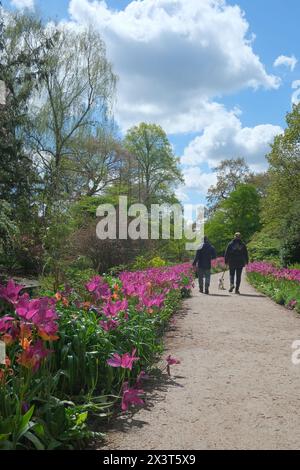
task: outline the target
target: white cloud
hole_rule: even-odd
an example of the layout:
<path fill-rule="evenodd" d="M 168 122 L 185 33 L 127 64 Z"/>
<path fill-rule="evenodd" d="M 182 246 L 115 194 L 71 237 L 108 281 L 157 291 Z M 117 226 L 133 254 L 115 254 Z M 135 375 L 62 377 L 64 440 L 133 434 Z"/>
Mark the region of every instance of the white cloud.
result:
<path fill-rule="evenodd" d="M 210 186 L 216 183 L 216 177 L 215 173 L 209 173 L 202 171 L 199 167 L 191 167 L 183 169 L 183 173 L 185 181 L 185 188 L 188 189 L 197 190 L 197 192 L 205 194 Z"/>
<path fill-rule="evenodd" d="M 229 6 L 225 0 L 154 0 L 132 1 L 124 10 L 116 11 L 109 9 L 105 1 L 71 0 L 68 8 L 72 19 L 77 24 L 93 23 L 99 29 L 107 44 L 108 54 L 120 79 L 118 89 L 117 117 L 123 129 L 142 121 L 160 123 L 168 133 L 175 133 L 201 130 L 218 110 L 219 104 L 212 102 L 214 97 L 234 92 L 245 87 L 273 89 L 279 87 L 279 79 L 267 73 L 258 56 L 254 53 L 251 40 L 248 36 L 249 26 L 241 9 L 237 6 Z"/>
<path fill-rule="evenodd" d="M 178 199 L 182 202 L 187 202 L 189 201 L 189 197 L 187 193 L 186 194 L 186 189 L 189 189 L 185 186 L 180 186 L 175 190 L 175 194 Z"/>
<path fill-rule="evenodd" d="M 192 140 L 185 149 L 181 160 L 184 165 L 189 165 L 194 166 L 206 163 L 213 168 L 220 160 L 231 158 L 244 157 L 251 166 L 256 169 L 261 169 L 266 166 L 265 154 L 270 150 L 270 144 L 273 140 L 274 136 L 282 132 L 281 127 L 268 124 L 260 125 L 253 127 L 242 127 L 241 122 L 234 112 L 224 112 L 224 113 L 218 121 L 212 123 L 206 127 L 201 135 Z"/>
<path fill-rule="evenodd" d="M 31 10 L 34 10 L 35 6 L 34 4 L 34 0 L 11 0 L 11 4 L 15 7 L 20 10 L 23 10 L 27 8 Z"/>
<path fill-rule="evenodd" d="M 298 61 L 294 55 L 293 56 L 289 56 L 281 55 L 274 61 L 274 67 L 284 66 L 288 67 L 292 71 L 294 70 L 296 65 Z"/>

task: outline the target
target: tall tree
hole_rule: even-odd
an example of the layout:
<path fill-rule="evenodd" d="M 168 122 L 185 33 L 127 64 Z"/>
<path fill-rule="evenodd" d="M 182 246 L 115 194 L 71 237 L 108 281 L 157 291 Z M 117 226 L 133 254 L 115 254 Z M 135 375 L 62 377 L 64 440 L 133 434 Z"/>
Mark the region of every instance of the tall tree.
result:
<path fill-rule="evenodd" d="M 151 203 L 166 202 L 174 202 L 174 190 L 176 186 L 183 181 L 182 173 L 179 167 L 179 161 L 173 153 L 171 145 L 163 129 L 159 126 L 155 124 L 150 124 L 143 123 L 130 129 L 127 133 L 124 142 L 125 148 L 132 157 L 129 161 L 130 168 L 129 175 L 135 188 L 138 192 L 138 200 L 143 203 L 149 208 Z"/>
<path fill-rule="evenodd" d="M 59 37 L 47 62 L 43 84 L 43 90 L 35 99 L 32 108 L 32 124 L 29 134 L 33 151 L 39 163 L 40 172 L 44 179 L 45 191 L 44 207 L 49 210 L 53 204 L 58 204 L 73 197 L 76 188 L 70 187 L 70 174 L 73 159 L 74 169 L 84 152 L 80 154 L 76 146 L 80 139 L 87 152 L 91 152 L 91 144 L 92 140 L 96 141 L 99 134 L 99 128 L 104 128 L 106 123 L 109 119 L 109 113 L 114 94 L 116 79 L 111 66 L 106 57 L 105 45 L 98 33 L 91 28 L 77 32 L 67 27 L 61 27 L 59 31 Z M 86 135 L 87 141 L 83 144 L 82 139 Z M 93 161 L 97 152 L 93 151 Z M 93 181 L 96 185 L 97 175 Z M 103 159 L 101 155 L 99 166 Z"/>
<path fill-rule="evenodd" d="M 219 253 L 222 254 L 229 240 L 232 239 L 234 233 L 238 231 L 242 233 L 243 239 L 248 242 L 256 231 L 261 228 L 260 215 L 260 204 L 261 198 L 257 190 L 254 186 L 247 184 L 240 184 L 235 190 L 230 193 L 227 199 L 222 202 L 205 224 L 205 233 L 215 245 Z"/>
<path fill-rule="evenodd" d="M 223 201 L 227 199 L 230 193 L 236 189 L 239 184 L 246 182 L 247 178 L 249 178 L 251 174 L 249 167 L 243 158 L 238 158 L 236 159 L 229 159 L 221 161 L 218 166 L 214 168 L 217 178 L 217 183 L 209 188 L 207 198 L 208 206 L 211 212 L 215 211 Z"/>
<path fill-rule="evenodd" d="M 268 156 L 269 165 L 269 173 L 270 183 L 268 187 L 267 195 L 263 204 L 263 220 L 270 230 L 281 239 L 285 253 L 283 262 L 287 263 L 292 261 L 293 255 L 289 255 L 287 251 L 287 246 L 293 246 L 292 251 L 299 254 L 299 246 L 300 240 L 295 236 L 297 220 L 296 214 L 299 214 L 300 186 L 300 104 L 293 106 L 292 112 L 288 113 L 286 118 L 287 126 L 283 134 L 276 136 L 272 145 L 271 151 Z M 294 261 L 300 261 L 298 254 Z M 291 243 L 287 240 L 290 235 Z"/>
<path fill-rule="evenodd" d="M 28 109 L 34 89 L 39 86 L 43 76 L 46 58 L 54 44 L 55 33 L 46 38 L 41 38 L 40 32 L 43 28 L 41 22 L 33 17 L 19 14 L 13 15 L 5 15 L 4 11 L 0 6 L 0 79 L 2 83 L 2 104 L 0 104 L 0 153 L 1 157 L 0 180 L 0 197 L 13 205 L 14 211 L 22 205 L 23 210 L 34 188 L 35 175 L 33 162 L 24 143 L 24 130 L 29 120 Z"/>

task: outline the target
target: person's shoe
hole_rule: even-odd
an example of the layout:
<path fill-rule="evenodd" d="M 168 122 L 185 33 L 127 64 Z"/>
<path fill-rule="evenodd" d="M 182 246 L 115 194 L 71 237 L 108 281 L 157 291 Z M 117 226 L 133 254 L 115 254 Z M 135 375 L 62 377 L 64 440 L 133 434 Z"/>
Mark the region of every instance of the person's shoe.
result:
<path fill-rule="evenodd" d="M 233 292 L 234 288 L 234 285 L 231 285 L 229 291 L 229 292 Z"/>
<path fill-rule="evenodd" d="M 240 293 L 239 289 L 237 289 L 235 290 L 235 294 L 241 295 L 240 294 Z"/>
<path fill-rule="evenodd" d="M 202 293 L 203 293 L 203 288 L 199 288 L 199 292 Z"/>
<path fill-rule="evenodd" d="M 205 289 L 205 294 L 209 295 L 209 289 Z"/>

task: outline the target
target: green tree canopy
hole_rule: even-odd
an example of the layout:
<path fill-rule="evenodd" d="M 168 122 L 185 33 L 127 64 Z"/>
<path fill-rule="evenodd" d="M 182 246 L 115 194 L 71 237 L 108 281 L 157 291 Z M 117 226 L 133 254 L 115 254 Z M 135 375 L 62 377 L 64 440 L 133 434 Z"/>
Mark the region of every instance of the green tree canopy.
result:
<path fill-rule="evenodd" d="M 210 239 L 215 246 L 220 255 L 223 252 L 229 240 L 233 238 L 234 233 L 238 231 L 241 232 L 243 240 L 247 242 L 251 239 L 252 235 L 261 228 L 260 219 L 260 196 L 257 190 L 254 186 L 247 184 L 239 184 L 236 190 L 232 191 L 228 197 L 219 207 L 206 223 L 205 228 L 205 233 Z"/>
<path fill-rule="evenodd" d="M 244 158 L 238 158 L 236 159 L 229 159 L 221 161 L 218 166 L 214 168 L 217 178 L 216 184 L 208 189 L 207 202 L 211 213 L 221 205 L 223 201 L 227 199 L 231 192 L 235 190 L 239 184 L 246 182 L 247 180 L 252 174 Z"/>
<path fill-rule="evenodd" d="M 267 229 L 273 233 L 281 242 L 281 259 L 284 265 L 300 261 L 300 248 L 299 225 L 300 210 L 299 206 L 300 196 L 300 104 L 293 106 L 293 110 L 286 116 L 287 127 L 283 134 L 276 136 L 273 143 L 271 151 L 268 156 L 269 166 L 269 182 L 267 193 L 263 203 L 262 219 Z"/>
<path fill-rule="evenodd" d="M 174 189 L 178 184 L 183 182 L 182 172 L 179 168 L 179 160 L 174 156 L 171 145 L 164 131 L 159 125 L 142 123 L 130 129 L 127 133 L 124 142 L 126 150 L 132 155 L 132 159 L 128 162 L 131 167 L 131 183 L 137 193 L 138 200 L 143 203 L 149 208 L 151 203 L 168 202 L 174 202 Z"/>

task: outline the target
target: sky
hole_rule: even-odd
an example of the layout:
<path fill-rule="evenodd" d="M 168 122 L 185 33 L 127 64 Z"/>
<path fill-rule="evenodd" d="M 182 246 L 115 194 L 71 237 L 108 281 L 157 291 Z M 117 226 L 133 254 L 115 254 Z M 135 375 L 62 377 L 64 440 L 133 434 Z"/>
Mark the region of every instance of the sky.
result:
<path fill-rule="evenodd" d="M 264 171 L 267 167 L 266 155 L 275 136 L 283 132 L 285 125 L 285 114 L 291 110 L 292 102 L 300 101 L 300 32 L 298 24 L 300 16 L 300 0 L 106 0 L 3 0 L 3 7 L 21 10 L 27 8 L 38 11 L 46 21 L 52 19 L 71 22 L 76 26 L 92 23 L 100 32 L 107 46 L 107 55 L 118 77 L 115 117 L 122 133 L 142 121 L 159 123 L 167 133 L 176 154 L 180 158 L 185 184 L 176 191 L 183 203 L 203 204 L 208 187 L 216 182 L 213 168 L 223 159 L 244 157 L 253 171 Z"/>

